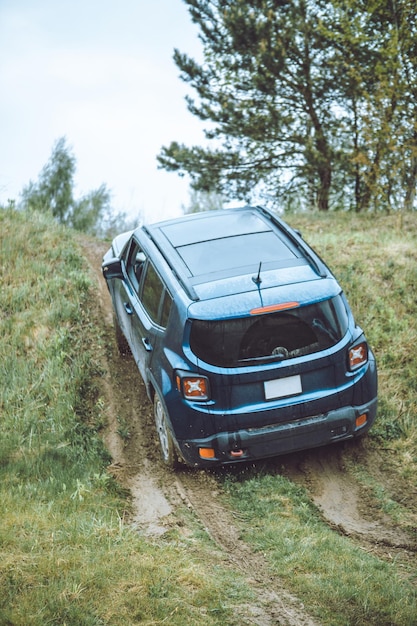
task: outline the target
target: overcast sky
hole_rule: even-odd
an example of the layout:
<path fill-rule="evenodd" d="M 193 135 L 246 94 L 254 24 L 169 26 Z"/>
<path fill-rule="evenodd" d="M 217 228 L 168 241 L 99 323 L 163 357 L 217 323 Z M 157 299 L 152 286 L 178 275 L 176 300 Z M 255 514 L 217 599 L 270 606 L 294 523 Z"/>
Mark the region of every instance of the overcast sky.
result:
<path fill-rule="evenodd" d="M 184 2 L 178 0 L 0 0 L 0 138 L 0 202 L 18 198 L 22 189 L 30 180 L 36 181 L 42 168 L 48 162 L 55 141 L 64 135 L 76 159 L 76 197 L 105 184 L 112 191 L 112 204 L 116 212 L 123 211 L 134 217 L 139 213 L 148 221 L 179 215 L 183 204 L 188 205 L 188 182 L 175 174 L 157 170 L 156 156 L 161 147 L 176 139 L 189 145 L 203 143 L 202 124 L 188 112 L 184 98 L 188 88 L 179 78 L 179 72 L 172 59 L 174 47 L 199 59 L 200 43 Z"/>

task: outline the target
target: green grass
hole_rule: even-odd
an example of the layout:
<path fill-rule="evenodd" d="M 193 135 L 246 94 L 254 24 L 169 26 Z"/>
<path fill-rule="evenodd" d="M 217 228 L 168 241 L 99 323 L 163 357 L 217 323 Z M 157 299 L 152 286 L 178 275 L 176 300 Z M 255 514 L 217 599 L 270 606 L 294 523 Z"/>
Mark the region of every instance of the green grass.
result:
<path fill-rule="evenodd" d="M 254 599 L 241 575 L 225 565 L 221 552 L 209 539 L 188 509 L 176 509 L 172 530 L 158 539 L 150 539 L 133 530 L 126 521 L 130 501 L 106 470 L 110 460 L 99 434 L 105 419 L 99 381 L 103 373 L 99 353 L 106 348 L 95 321 L 97 297 L 74 234 L 37 214 L 24 214 L 0 208 L 0 503 L 0 626 L 89 625 L 169 624 L 174 626 L 236 624 L 239 620 L 239 608 Z M 417 360 L 414 355 L 417 335 L 417 221 L 414 214 L 405 216 L 402 224 L 396 216 L 366 216 L 337 213 L 328 215 L 294 215 L 288 217 L 332 268 L 346 292 L 353 311 L 376 353 L 380 385 L 379 417 L 365 445 L 385 455 L 393 474 L 417 490 Z M 266 464 L 264 470 L 226 471 L 217 475 L 225 503 L 235 511 L 243 539 L 267 559 L 272 576 L 279 575 L 323 626 L 378 625 L 408 626 L 417 623 L 416 574 L 378 557 L 326 526 L 304 491 Z M 377 507 L 404 529 L 416 528 L 415 514 L 407 506 L 406 494 L 401 497 L 351 458 L 344 459 Z M 119 434 L 127 440 L 131 425 L 119 422 Z"/>

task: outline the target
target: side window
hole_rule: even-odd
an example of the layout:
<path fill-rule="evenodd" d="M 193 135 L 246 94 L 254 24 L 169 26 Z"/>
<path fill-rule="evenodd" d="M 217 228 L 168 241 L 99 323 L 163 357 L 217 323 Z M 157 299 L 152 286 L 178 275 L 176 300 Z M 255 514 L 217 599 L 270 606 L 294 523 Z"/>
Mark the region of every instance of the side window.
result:
<path fill-rule="evenodd" d="M 149 316 L 155 323 L 159 323 L 159 316 L 161 300 L 162 296 L 165 291 L 164 286 L 153 266 L 149 263 L 147 267 L 146 276 L 145 274 L 141 301 Z"/>
<path fill-rule="evenodd" d="M 171 309 L 172 299 L 170 295 L 167 291 L 165 291 L 163 297 L 163 301 L 161 305 L 161 316 L 160 325 L 164 327 L 164 329 L 167 325 L 170 312 Z"/>
<path fill-rule="evenodd" d="M 124 260 L 127 273 L 131 283 L 148 315 L 153 322 L 165 328 L 167 324 L 172 302 L 172 299 L 152 264 L 148 261 L 146 256 L 138 242 L 133 239 L 124 254 Z"/>
<path fill-rule="evenodd" d="M 134 288 L 137 293 L 139 290 L 139 286 L 145 265 L 146 257 L 139 244 L 133 239 L 127 252 L 125 261 L 127 273 Z"/>

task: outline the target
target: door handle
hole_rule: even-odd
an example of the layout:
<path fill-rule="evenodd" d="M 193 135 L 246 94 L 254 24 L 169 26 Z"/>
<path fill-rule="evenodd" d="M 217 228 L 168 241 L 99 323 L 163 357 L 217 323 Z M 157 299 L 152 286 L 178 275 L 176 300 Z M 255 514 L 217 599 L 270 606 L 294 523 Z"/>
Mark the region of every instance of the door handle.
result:
<path fill-rule="evenodd" d="M 152 351 L 152 345 L 149 340 L 148 338 L 142 338 L 142 342 L 144 346 L 146 351 Z"/>
<path fill-rule="evenodd" d="M 133 311 L 133 310 L 129 302 L 124 302 L 123 305 L 128 315 L 132 315 Z"/>

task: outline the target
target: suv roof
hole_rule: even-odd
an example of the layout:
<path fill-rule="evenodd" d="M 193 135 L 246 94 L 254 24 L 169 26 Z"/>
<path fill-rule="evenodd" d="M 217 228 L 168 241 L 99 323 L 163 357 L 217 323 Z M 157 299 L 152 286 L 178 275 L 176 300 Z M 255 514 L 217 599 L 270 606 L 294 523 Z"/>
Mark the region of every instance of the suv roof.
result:
<path fill-rule="evenodd" d="M 305 245 L 300 236 L 270 212 L 260 207 L 239 208 L 199 213 L 143 227 L 186 290 L 192 300 L 201 300 L 258 290 L 260 285 L 263 289 L 321 279 L 329 275 L 327 268 L 315 254 Z"/>

